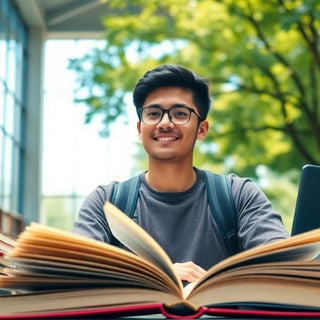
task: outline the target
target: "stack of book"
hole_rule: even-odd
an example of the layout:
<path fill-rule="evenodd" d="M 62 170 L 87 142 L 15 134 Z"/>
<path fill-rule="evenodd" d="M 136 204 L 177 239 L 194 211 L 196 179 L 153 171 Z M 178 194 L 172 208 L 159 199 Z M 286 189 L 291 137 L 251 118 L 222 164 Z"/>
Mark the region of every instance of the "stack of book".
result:
<path fill-rule="evenodd" d="M 14 249 L 16 242 L 13 238 L 7 236 L 1 233 L 0 234 L 0 275 L 4 275 L 5 274 L 4 269 L 7 268 L 12 268 L 14 267 L 12 263 L 7 259 L 6 260 L 4 256 Z M 0 285 L 0 295 L 9 294 L 10 294 L 10 291 L 2 289 Z"/>
<path fill-rule="evenodd" d="M 263 316 L 288 317 L 320 317 L 320 262 L 316 258 L 320 253 L 320 230 L 315 230 L 283 240 L 245 251 L 224 260 L 212 267 L 196 282 L 184 287 L 167 255 L 157 243 L 141 228 L 112 204 L 106 203 L 104 207 L 108 222 L 113 233 L 130 251 L 118 248 L 108 244 L 39 224 L 33 223 L 20 234 L 17 241 L 2 251 L 5 255 L 2 259 L 2 274 L 0 278 L 0 288 L 14 291 L 11 295 L 0 296 L 0 319 L 53 318 L 69 318 L 101 316 L 110 317 L 153 314 L 161 314 L 169 318 L 196 318 L 202 315 L 225 316 L 242 316 L 259 317 Z"/>

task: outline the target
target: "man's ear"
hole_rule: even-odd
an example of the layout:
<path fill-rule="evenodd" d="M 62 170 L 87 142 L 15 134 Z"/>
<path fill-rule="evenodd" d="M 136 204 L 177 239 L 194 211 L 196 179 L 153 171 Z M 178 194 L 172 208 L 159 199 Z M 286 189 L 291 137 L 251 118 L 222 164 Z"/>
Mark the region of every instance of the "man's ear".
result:
<path fill-rule="evenodd" d="M 198 129 L 197 138 L 199 140 L 204 140 L 208 132 L 209 128 L 209 124 L 207 120 L 205 120 L 201 122 Z"/>
<path fill-rule="evenodd" d="M 141 140 L 141 123 L 139 120 L 137 123 L 137 131 L 139 140 Z"/>

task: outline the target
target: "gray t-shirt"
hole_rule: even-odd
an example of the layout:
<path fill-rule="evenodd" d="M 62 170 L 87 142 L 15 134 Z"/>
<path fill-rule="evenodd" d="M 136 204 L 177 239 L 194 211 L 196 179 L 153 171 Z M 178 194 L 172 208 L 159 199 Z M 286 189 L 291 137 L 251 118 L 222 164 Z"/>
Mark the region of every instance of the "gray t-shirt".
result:
<path fill-rule="evenodd" d="M 137 207 L 133 219 L 157 241 L 167 253 L 173 262 L 183 262 L 192 261 L 203 268 L 207 269 L 228 256 L 230 256 L 211 213 L 207 198 L 207 194 L 201 170 L 195 169 L 197 173 L 197 179 L 194 185 L 187 191 L 175 193 L 168 193 L 158 192 L 150 188 L 145 178 L 145 173 L 141 173 L 141 182 Z M 239 177 L 234 174 L 230 175 L 232 192 L 238 215 L 238 239 L 240 247 L 244 250 L 263 244 L 288 237 L 288 233 L 283 226 L 280 215 L 273 211 L 271 204 L 261 190 L 248 179 Z M 74 226 L 73 232 L 106 242 L 111 242 L 111 234 L 103 210 L 103 205 L 105 201 L 110 199 L 112 191 L 112 184 L 104 186 L 99 186 L 87 197 L 82 206 Z"/>

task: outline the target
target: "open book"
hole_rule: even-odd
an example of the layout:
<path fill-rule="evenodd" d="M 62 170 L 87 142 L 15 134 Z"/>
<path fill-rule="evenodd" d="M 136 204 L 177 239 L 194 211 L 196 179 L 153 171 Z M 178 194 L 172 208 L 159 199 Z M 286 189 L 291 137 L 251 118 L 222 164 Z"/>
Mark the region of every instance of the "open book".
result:
<path fill-rule="evenodd" d="M 8 267 L 12 267 L 12 263 L 3 257 L 16 246 L 16 241 L 12 238 L 1 233 L 0 234 L 0 275 L 2 272 L 3 268 Z M 0 289 L 1 291 L 1 287 Z"/>
<path fill-rule="evenodd" d="M 69 317 L 101 315 L 115 316 L 160 313 L 168 317 L 198 317 L 203 314 L 228 316 L 267 316 L 293 316 L 320 315 L 320 261 L 314 260 L 320 254 L 320 230 L 315 230 L 267 245 L 245 251 L 226 259 L 209 269 L 200 280 L 185 287 L 177 275 L 169 258 L 159 245 L 140 227 L 113 205 L 107 202 L 104 207 L 107 220 L 113 233 L 130 251 L 118 248 L 108 244 L 32 222 L 20 235 L 14 248 L 5 257 L 17 267 L 5 269 L 6 275 L 0 276 L 0 288 L 14 290 L 14 295 L 0 296 L 0 318 L 16 317 L 23 314 L 24 319 L 28 317 Z"/>

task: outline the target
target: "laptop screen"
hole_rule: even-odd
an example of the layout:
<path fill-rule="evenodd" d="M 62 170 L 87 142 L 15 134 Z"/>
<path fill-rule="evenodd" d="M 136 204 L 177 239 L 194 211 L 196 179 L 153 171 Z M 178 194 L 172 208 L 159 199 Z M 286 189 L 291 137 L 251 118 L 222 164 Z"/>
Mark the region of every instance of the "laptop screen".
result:
<path fill-rule="evenodd" d="M 320 166 L 312 165 L 307 164 L 302 168 L 301 177 L 299 185 L 297 198 L 292 228 L 291 235 L 297 234 L 314 229 L 319 228 L 320 226 Z"/>

